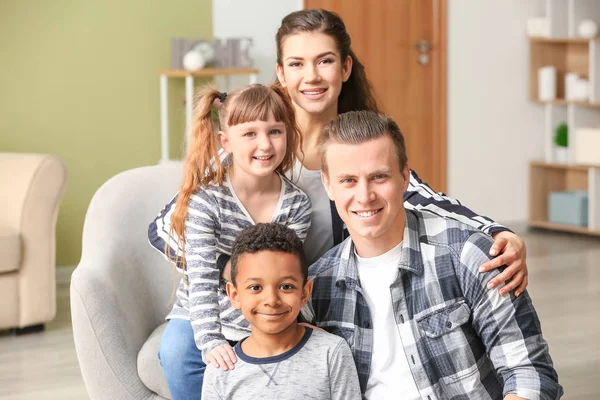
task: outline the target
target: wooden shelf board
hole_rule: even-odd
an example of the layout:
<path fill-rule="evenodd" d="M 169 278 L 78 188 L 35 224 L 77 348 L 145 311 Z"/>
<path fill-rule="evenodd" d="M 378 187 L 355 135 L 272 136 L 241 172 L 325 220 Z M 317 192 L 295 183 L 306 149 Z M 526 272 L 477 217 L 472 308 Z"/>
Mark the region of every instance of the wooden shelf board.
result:
<path fill-rule="evenodd" d="M 164 70 L 160 72 L 160 75 L 164 75 L 168 77 L 185 77 L 189 76 L 198 77 L 207 77 L 229 75 L 242 75 L 253 74 L 258 73 L 258 69 L 254 68 L 223 69 L 211 68 L 207 68 L 196 71 L 178 70 Z"/>
<path fill-rule="evenodd" d="M 575 170 L 582 171 L 587 171 L 591 168 L 600 168 L 600 165 L 573 164 L 561 163 L 550 163 L 542 161 L 530 161 L 531 166 L 548 168 L 559 169 Z"/>
<path fill-rule="evenodd" d="M 533 42 L 541 42 L 561 44 L 574 43 L 587 43 L 592 40 L 595 40 L 595 38 L 590 39 L 582 38 L 560 38 L 538 37 L 529 37 L 529 39 Z"/>
<path fill-rule="evenodd" d="M 559 99 L 550 101 L 541 101 L 537 99 L 530 100 L 534 103 L 541 104 L 545 104 L 562 105 L 566 106 L 567 105 L 574 105 L 582 107 L 591 108 L 600 108 L 600 103 L 594 103 L 582 101 L 568 101 L 563 99 Z"/>
<path fill-rule="evenodd" d="M 548 229 L 567 232 L 577 233 L 589 235 L 600 236 L 600 231 L 596 230 L 591 230 L 585 227 L 572 226 L 568 225 L 555 224 L 547 221 L 529 221 L 529 226 L 539 228 Z"/>

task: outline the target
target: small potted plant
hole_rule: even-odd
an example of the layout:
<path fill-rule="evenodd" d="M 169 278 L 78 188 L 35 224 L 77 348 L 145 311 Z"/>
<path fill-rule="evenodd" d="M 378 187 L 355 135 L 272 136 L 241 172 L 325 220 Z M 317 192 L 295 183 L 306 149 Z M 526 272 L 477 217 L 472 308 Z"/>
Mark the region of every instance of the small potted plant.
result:
<path fill-rule="evenodd" d="M 557 127 L 555 131 L 554 141 L 555 147 L 555 161 L 561 163 L 567 163 L 569 158 L 568 155 L 568 127 L 566 123 L 562 122 Z"/>

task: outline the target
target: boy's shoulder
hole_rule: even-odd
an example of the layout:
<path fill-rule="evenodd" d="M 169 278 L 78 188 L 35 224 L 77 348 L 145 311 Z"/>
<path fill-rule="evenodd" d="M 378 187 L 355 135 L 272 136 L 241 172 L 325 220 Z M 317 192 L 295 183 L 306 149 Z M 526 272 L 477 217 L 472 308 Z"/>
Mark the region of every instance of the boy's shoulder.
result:
<path fill-rule="evenodd" d="M 313 329 L 310 340 L 308 341 L 307 345 L 313 346 L 319 349 L 323 350 L 328 349 L 335 350 L 341 346 L 347 346 L 347 342 L 341 337 L 337 335 L 316 329 Z M 306 329 L 312 329 L 311 327 Z"/>

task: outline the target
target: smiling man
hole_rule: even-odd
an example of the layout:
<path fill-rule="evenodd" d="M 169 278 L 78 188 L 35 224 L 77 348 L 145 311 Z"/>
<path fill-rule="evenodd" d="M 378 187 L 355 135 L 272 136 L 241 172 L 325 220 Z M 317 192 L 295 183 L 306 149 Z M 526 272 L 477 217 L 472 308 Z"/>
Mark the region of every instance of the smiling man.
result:
<path fill-rule="evenodd" d="M 493 239 L 471 227 L 426 211 L 404 210 L 403 195 L 410 180 L 404 139 L 396 123 L 389 118 L 369 111 L 344 113 L 329 124 L 321 139 L 323 182 L 350 234 L 350 238 L 335 247 L 309 268 L 314 283 L 312 298 L 302 314 L 307 320 L 346 339 L 351 348 L 359 374 L 361 389 L 366 399 L 557 399 L 562 393 L 537 316 L 527 292 L 520 296 L 500 296 L 497 290 L 488 290 L 485 285 L 500 272 L 479 273 L 478 267 L 487 260 Z"/>

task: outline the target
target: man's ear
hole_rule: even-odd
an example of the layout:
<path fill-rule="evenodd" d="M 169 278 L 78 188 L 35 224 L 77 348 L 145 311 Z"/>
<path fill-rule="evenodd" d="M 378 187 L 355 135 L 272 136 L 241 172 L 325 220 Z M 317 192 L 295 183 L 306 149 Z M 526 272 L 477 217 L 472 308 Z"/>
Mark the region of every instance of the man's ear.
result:
<path fill-rule="evenodd" d="M 222 148 L 228 153 L 230 153 L 229 145 L 229 141 L 227 136 L 223 131 L 219 130 L 217 137 Z"/>
<path fill-rule="evenodd" d="M 330 182 L 328 175 L 324 172 L 322 170 L 321 175 L 321 179 L 330 200 L 333 201 L 334 201 L 333 192 L 332 194 Z"/>
<path fill-rule="evenodd" d="M 342 74 L 343 82 L 347 81 L 351 75 L 353 63 L 353 59 L 349 54 L 342 66 Z"/>
<path fill-rule="evenodd" d="M 310 298 L 310 297 L 312 293 L 313 285 L 313 281 L 312 279 L 308 279 L 303 288 L 302 293 L 302 307 L 304 307 Z"/>
<path fill-rule="evenodd" d="M 408 189 L 409 184 L 410 180 L 410 169 L 407 162 L 402 172 L 403 177 L 404 181 L 403 193 L 407 191 Z"/>
<path fill-rule="evenodd" d="M 228 296 L 232 304 L 236 309 L 240 309 L 241 307 L 239 301 L 239 293 L 237 289 L 232 282 L 227 282 L 226 287 L 227 296 Z"/>
<path fill-rule="evenodd" d="M 286 82 L 284 74 L 283 67 L 278 63 L 276 63 L 276 72 L 278 80 L 282 87 L 286 87 Z"/>

